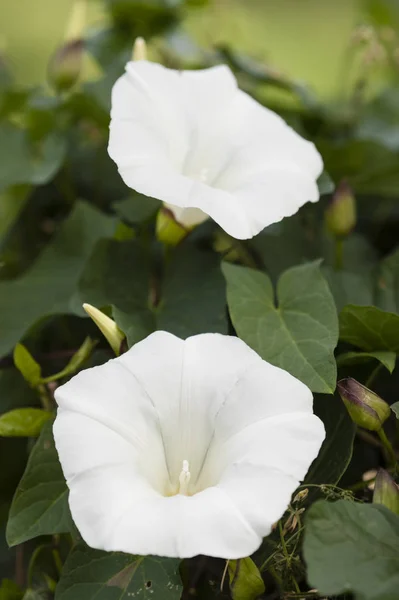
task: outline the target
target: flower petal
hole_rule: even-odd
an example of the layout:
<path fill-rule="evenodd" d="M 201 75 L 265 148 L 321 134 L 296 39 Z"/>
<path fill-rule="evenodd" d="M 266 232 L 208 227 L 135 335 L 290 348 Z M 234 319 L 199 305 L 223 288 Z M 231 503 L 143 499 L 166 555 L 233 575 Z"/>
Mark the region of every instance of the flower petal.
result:
<path fill-rule="evenodd" d="M 199 71 L 184 71 L 180 73 L 146 61 L 127 64 L 127 72 L 114 86 L 109 151 L 127 185 L 143 194 L 158 198 L 175 207 L 199 209 L 210 216 L 229 234 L 240 239 L 252 237 L 265 227 L 295 213 L 307 201 L 317 202 L 319 195 L 316 180 L 323 168 L 322 159 L 313 144 L 303 139 L 277 115 L 259 104 L 237 88 L 234 77 L 229 69 L 223 66 Z"/>
<path fill-rule="evenodd" d="M 85 541 L 92 547 L 138 554 L 154 554 L 184 558 L 202 554 L 234 559 L 244 557 L 255 551 L 273 524 L 285 511 L 291 495 L 315 458 L 324 437 L 324 426 L 312 412 L 312 395 L 306 386 L 284 371 L 266 363 L 239 338 L 212 334 L 194 336 L 184 341 L 166 332 L 156 332 L 121 356 L 102 366 L 83 371 L 55 392 L 59 407 L 54 427 L 54 435 L 62 466 L 70 491 L 69 501 L 73 518 Z M 190 463 L 190 496 L 177 494 L 183 459 Z"/>

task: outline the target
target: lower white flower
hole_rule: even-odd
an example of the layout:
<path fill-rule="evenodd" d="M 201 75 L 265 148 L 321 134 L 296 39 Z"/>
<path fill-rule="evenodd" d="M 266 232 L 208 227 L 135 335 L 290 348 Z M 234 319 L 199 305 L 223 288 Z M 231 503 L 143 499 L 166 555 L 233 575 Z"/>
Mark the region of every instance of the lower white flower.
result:
<path fill-rule="evenodd" d="M 295 213 L 308 201 L 315 202 L 320 198 L 316 181 L 323 169 L 323 162 L 314 144 L 304 139 L 291 128 L 274 112 L 264 107 L 238 88 L 234 75 L 227 66 L 219 66 L 197 71 L 177 71 L 143 60 L 127 63 L 125 73 L 115 84 L 113 89 L 109 145 L 108 150 L 126 184 L 140 193 L 164 201 L 180 223 L 187 228 L 203 221 L 208 214 L 230 235 L 240 239 L 251 238 L 267 226 Z"/>
<path fill-rule="evenodd" d="M 54 427 L 56 445 L 70 492 L 69 501 L 73 518 L 84 540 L 93 548 L 144 555 L 148 554 L 186 558 L 200 554 L 231 559 L 241 558 L 253 553 L 288 506 L 291 496 L 317 455 L 324 437 L 324 425 L 312 412 L 312 393 L 305 385 L 286 372 L 267 363 L 238 338 L 214 334 L 197 335 L 184 341 L 168 333 L 156 332 L 121 356 L 101 366 L 85 370 L 56 390 L 58 412 Z"/>

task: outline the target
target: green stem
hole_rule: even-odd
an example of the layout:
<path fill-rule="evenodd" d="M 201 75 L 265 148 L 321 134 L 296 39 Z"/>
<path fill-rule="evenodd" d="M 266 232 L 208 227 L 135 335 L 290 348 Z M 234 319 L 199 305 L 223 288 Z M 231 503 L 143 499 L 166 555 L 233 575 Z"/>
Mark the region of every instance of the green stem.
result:
<path fill-rule="evenodd" d="M 334 267 L 335 265 L 335 270 L 341 270 L 343 267 L 343 240 L 341 237 L 337 237 L 336 239 L 335 237 L 335 249 L 334 247 L 335 253 L 335 262 Z"/>
<path fill-rule="evenodd" d="M 385 449 L 389 459 L 390 459 L 392 468 L 396 471 L 398 466 L 397 464 L 397 460 L 395 452 L 382 427 L 377 431 L 377 433 Z"/>
<path fill-rule="evenodd" d="M 290 571 L 290 573 L 291 579 L 297 593 L 300 593 L 300 589 L 298 584 L 294 575 L 291 571 L 291 557 L 289 554 L 286 544 L 283 530 L 281 520 L 279 522 L 279 529 L 281 544 L 284 556 L 285 557 L 287 566 Z"/>
<path fill-rule="evenodd" d="M 383 367 L 383 363 L 379 363 L 373 370 L 368 378 L 365 383 L 365 387 L 371 388 L 370 387 L 371 385 L 374 381 L 376 377 Z"/>
<path fill-rule="evenodd" d="M 48 411 L 52 411 L 53 410 L 53 406 L 47 390 L 45 386 L 46 385 L 40 384 L 37 388 L 37 389 L 39 393 L 40 400 L 44 409 Z"/>

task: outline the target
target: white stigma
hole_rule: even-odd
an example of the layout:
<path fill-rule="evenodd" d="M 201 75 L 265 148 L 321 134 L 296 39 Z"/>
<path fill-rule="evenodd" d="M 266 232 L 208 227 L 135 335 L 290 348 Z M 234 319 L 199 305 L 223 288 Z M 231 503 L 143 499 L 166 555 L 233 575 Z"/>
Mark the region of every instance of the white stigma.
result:
<path fill-rule="evenodd" d="M 187 460 L 183 460 L 182 466 L 182 470 L 179 477 L 179 492 L 177 493 L 184 495 L 188 495 L 188 486 L 190 481 L 191 475 L 191 474 L 189 470 L 189 463 Z"/>

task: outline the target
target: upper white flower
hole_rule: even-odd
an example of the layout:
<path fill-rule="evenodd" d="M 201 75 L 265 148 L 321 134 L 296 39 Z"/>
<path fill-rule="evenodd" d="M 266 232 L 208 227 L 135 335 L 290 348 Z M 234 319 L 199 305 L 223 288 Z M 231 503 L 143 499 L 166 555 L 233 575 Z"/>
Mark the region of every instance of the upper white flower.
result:
<path fill-rule="evenodd" d="M 113 89 L 109 147 L 109 152 L 126 184 L 140 193 L 160 199 L 169 204 L 177 219 L 189 227 L 204 220 L 208 214 L 230 235 L 239 239 L 251 238 L 265 227 L 297 212 L 300 207 L 308 201 L 315 202 L 320 198 L 316 181 L 323 168 L 322 160 L 313 143 L 305 140 L 286 124 L 277 114 L 262 106 L 238 88 L 235 77 L 227 66 L 220 66 L 198 71 L 179 71 L 168 69 L 158 64 L 141 60 L 127 63 L 125 74 L 116 82 Z M 186 223 L 186 213 L 182 214 L 182 209 L 191 209 Z"/>
<path fill-rule="evenodd" d="M 312 394 L 307 387 L 288 373 L 265 362 L 238 338 L 214 334 L 197 335 L 184 341 L 166 332 L 157 332 L 136 345 L 125 354 L 101 366 L 83 371 L 56 391 L 58 412 L 54 427 L 55 440 L 64 474 L 70 490 L 69 501 L 73 518 L 83 538 L 89 546 L 110 551 L 186 558 L 200 554 L 233 559 L 247 556 L 254 552 L 288 506 L 291 495 L 317 455 L 324 436 L 324 424 L 312 413 Z"/>

